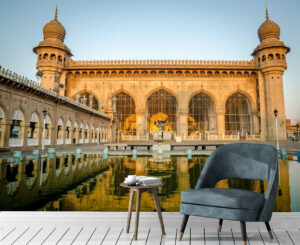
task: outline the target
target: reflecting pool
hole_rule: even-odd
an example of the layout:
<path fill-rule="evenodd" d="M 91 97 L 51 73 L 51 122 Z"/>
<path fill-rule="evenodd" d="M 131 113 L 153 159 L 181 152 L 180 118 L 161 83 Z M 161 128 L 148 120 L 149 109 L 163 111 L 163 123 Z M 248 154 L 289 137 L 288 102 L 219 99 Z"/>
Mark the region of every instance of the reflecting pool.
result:
<path fill-rule="evenodd" d="M 99 154 L 83 154 L 79 156 L 75 154 L 62 154 L 57 156 L 37 158 L 32 156 L 26 156 L 18 161 L 12 158 L 8 159 L 0 159 L 0 210 L 32 210 L 55 211 L 128 211 L 129 189 L 120 187 L 126 176 L 130 174 L 154 176 L 159 177 L 164 185 L 159 190 L 159 197 L 163 211 L 179 211 L 181 190 L 194 188 L 208 156 L 197 156 L 190 159 L 182 156 L 170 156 L 171 162 L 157 163 L 150 161 L 151 156 L 134 158 L 128 157 L 110 157 L 106 160 Z M 280 160 L 280 191 L 278 191 L 275 207 L 275 211 L 287 212 L 292 211 L 300 211 L 300 164 L 294 161 Z M 252 180 L 229 179 L 217 182 L 216 187 L 227 188 L 240 188 L 265 193 L 267 186 L 267 182 Z M 155 205 L 151 195 L 143 192 L 141 203 L 141 211 L 155 211 Z"/>

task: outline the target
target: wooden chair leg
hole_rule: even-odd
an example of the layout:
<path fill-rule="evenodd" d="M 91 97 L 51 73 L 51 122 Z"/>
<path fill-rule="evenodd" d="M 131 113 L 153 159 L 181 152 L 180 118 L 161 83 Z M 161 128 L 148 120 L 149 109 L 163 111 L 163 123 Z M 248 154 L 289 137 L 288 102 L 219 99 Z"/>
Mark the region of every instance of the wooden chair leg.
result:
<path fill-rule="evenodd" d="M 222 229 L 223 219 L 219 219 L 218 233 L 219 232 L 220 233 Z"/>
<path fill-rule="evenodd" d="M 273 239 L 273 236 L 269 222 L 265 222 L 266 227 L 268 231 L 270 238 Z"/>
<path fill-rule="evenodd" d="M 244 221 L 240 221 L 241 230 L 243 242 L 243 245 L 247 245 L 247 238 L 246 227 L 246 223 Z"/>
<path fill-rule="evenodd" d="M 179 236 L 178 240 L 181 241 L 186 227 L 186 225 L 188 221 L 189 215 L 184 215 L 182 222 Z"/>

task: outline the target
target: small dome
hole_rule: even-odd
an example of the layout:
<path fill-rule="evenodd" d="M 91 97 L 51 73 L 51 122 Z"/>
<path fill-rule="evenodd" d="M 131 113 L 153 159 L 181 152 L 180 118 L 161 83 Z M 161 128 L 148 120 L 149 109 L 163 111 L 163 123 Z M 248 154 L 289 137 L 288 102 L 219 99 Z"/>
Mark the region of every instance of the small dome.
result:
<path fill-rule="evenodd" d="M 55 16 L 54 20 L 51 21 L 46 24 L 45 25 L 43 29 L 44 38 L 45 40 L 48 38 L 56 38 L 62 41 L 63 43 L 66 33 L 66 31 L 62 24 L 57 20 L 57 7 L 56 9 Z"/>
<path fill-rule="evenodd" d="M 259 27 L 258 34 L 259 38 L 261 41 L 266 38 L 271 37 L 275 37 L 279 39 L 280 33 L 280 29 L 279 25 L 274 22 L 270 20 L 269 19 L 268 12 L 266 12 L 266 21 L 260 25 L 262 26 Z"/>

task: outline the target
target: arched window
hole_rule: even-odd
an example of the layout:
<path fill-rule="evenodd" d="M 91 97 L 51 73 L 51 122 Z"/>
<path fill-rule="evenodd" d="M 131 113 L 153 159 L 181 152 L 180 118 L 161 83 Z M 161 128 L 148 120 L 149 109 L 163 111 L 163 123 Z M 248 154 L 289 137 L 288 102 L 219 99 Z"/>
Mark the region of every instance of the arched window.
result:
<path fill-rule="evenodd" d="M 30 146 L 38 145 L 38 136 L 39 138 L 38 131 L 39 120 L 38 116 L 36 112 L 33 112 L 30 117 L 28 131 L 28 137 L 27 144 Z"/>
<path fill-rule="evenodd" d="M 172 94 L 168 92 L 163 89 L 160 89 L 149 96 L 147 100 L 147 111 L 148 119 L 147 121 L 148 125 L 148 129 L 150 132 L 158 130 L 157 129 L 156 125 L 158 121 L 159 120 L 164 121 L 166 122 L 165 131 L 176 131 L 177 129 L 177 102 L 176 98 Z"/>
<path fill-rule="evenodd" d="M 117 111 L 117 115 L 119 122 L 119 130 L 124 134 L 126 134 L 135 135 L 136 131 L 136 122 L 135 107 L 135 103 L 132 97 L 122 91 L 115 96 L 117 100 L 116 107 Z"/>
<path fill-rule="evenodd" d="M 43 56 L 43 59 L 46 60 L 48 59 L 48 54 L 46 52 Z"/>
<path fill-rule="evenodd" d="M 245 136 L 246 133 L 251 134 L 253 134 L 253 126 L 252 111 L 251 104 L 249 100 L 246 96 L 241 93 L 238 92 L 229 97 L 225 105 L 226 110 L 225 115 L 225 128 L 226 134 L 238 134 L 238 132 L 241 136 Z"/>
<path fill-rule="evenodd" d="M 51 54 L 50 59 L 51 61 L 55 61 L 56 59 L 56 55 L 55 54 Z"/>
<path fill-rule="evenodd" d="M 214 100 L 208 95 L 204 93 L 199 93 L 192 97 L 192 98 L 189 103 L 188 129 L 188 131 L 189 135 L 193 135 L 197 132 L 201 132 L 205 133 L 206 132 L 217 133 L 216 107 L 215 104 Z"/>
<path fill-rule="evenodd" d="M 270 61 L 274 60 L 274 58 L 273 54 L 269 54 L 268 57 L 269 62 Z"/>

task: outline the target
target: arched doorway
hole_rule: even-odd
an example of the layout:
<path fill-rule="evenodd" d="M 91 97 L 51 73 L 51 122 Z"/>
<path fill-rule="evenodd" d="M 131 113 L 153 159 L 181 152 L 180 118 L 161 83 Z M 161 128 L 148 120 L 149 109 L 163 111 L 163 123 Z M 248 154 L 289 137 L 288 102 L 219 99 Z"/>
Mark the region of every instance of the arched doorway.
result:
<path fill-rule="evenodd" d="M 228 135 L 234 134 L 238 134 L 243 137 L 245 137 L 246 133 L 251 134 L 253 134 L 253 123 L 251 103 L 247 97 L 241 93 L 238 92 L 229 97 L 226 102 L 225 106 L 226 110 L 225 115 L 225 133 Z"/>
<path fill-rule="evenodd" d="M 127 135 L 135 135 L 136 133 L 136 120 L 135 107 L 135 103 L 132 97 L 127 94 L 123 92 L 121 92 L 115 95 L 117 101 L 116 107 L 117 111 L 117 116 L 119 123 L 119 130 L 122 134 Z"/>
<path fill-rule="evenodd" d="M 38 113 L 33 112 L 30 117 L 29 123 L 28 134 L 27 145 L 30 146 L 36 146 L 38 145 L 39 133 L 39 118 L 37 114 Z"/>
<path fill-rule="evenodd" d="M 157 125 L 158 120 L 165 121 L 166 125 L 164 129 L 165 130 L 164 135 L 164 139 L 171 139 L 172 132 L 176 132 L 177 128 L 177 101 L 175 97 L 170 93 L 163 89 L 160 89 L 149 96 L 147 100 L 147 128 L 150 133 L 154 134 L 158 130 Z"/>
<path fill-rule="evenodd" d="M 12 122 L 10 130 L 9 146 L 12 147 L 18 147 L 23 146 L 24 135 L 25 131 L 24 124 L 24 116 L 21 110 L 20 109 L 16 109 L 12 115 Z"/>
<path fill-rule="evenodd" d="M 210 96 L 206 94 L 201 92 L 192 97 L 189 103 L 188 127 L 188 135 L 197 135 L 200 133 L 202 139 L 206 139 L 209 134 L 217 134 L 217 125 L 216 110 L 216 106 L 214 100 Z"/>

